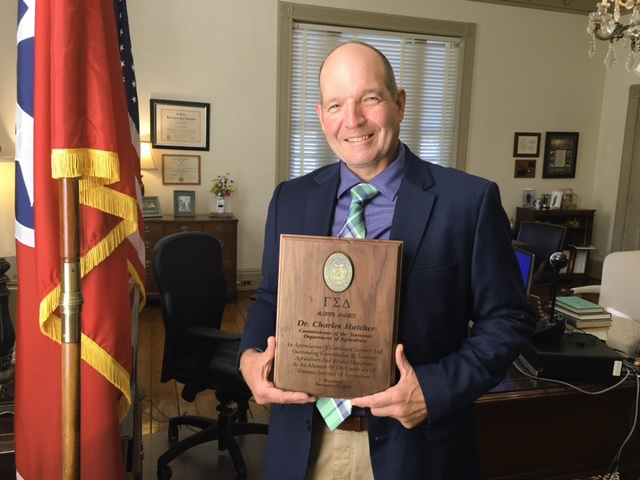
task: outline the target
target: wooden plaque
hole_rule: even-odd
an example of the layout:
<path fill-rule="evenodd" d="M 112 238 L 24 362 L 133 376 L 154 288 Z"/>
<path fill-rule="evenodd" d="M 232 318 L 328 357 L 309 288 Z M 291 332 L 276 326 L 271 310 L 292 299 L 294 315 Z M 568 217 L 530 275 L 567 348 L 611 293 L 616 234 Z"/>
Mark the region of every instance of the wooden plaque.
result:
<path fill-rule="evenodd" d="M 302 391 L 312 395 L 342 398 L 353 398 L 386 390 L 395 381 L 395 362 L 394 351 L 396 343 L 402 245 L 401 241 L 388 241 L 288 235 L 281 235 L 276 336 L 277 342 L 273 383 L 279 388 L 290 391 Z"/>

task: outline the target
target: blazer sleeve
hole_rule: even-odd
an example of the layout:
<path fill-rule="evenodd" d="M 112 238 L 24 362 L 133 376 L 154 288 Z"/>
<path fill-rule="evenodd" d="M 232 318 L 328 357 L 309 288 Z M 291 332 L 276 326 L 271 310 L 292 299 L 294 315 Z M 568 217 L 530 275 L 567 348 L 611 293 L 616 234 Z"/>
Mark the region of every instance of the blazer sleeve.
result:
<path fill-rule="evenodd" d="M 469 337 L 463 339 L 458 350 L 433 363 L 414 366 L 425 397 L 428 410 L 427 428 L 449 419 L 462 409 L 467 408 L 478 398 L 502 380 L 510 366 L 532 334 L 535 327 L 534 315 L 524 291 L 516 259 L 512 252 L 508 222 L 500 201 L 499 190 L 495 183 L 489 182 L 483 193 L 478 209 L 472 248 L 469 284 L 470 292 L 470 318 L 473 322 Z"/>

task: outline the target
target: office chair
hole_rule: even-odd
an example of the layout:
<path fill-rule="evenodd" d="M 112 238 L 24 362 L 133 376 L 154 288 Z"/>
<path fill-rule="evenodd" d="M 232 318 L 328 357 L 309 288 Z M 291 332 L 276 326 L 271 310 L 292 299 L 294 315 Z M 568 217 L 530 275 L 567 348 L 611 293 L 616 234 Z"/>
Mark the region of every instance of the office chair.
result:
<path fill-rule="evenodd" d="M 197 393 L 209 389 L 215 390 L 219 402 L 217 419 L 188 415 L 172 418 L 169 423 L 168 435 L 170 440 L 178 440 L 178 425 L 194 426 L 201 430 L 176 443 L 157 459 L 157 477 L 162 480 L 171 479 L 172 473 L 168 463 L 186 450 L 206 442 L 217 440 L 219 450 L 228 450 L 234 464 L 238 479 L 246 479 L 247 471 L 241 452 L 234 436 L 257 433 L 267 434 L 268 425 L 247 422 L 248 401 L 252 394 L 237 371 L 237 358 L 240 334 L 220 330 L 224 308 L 227 301 L 227 286 L 222 271 L 222 253 L 220 243 L 214 235 L 202 232 L 182 232 L 166 236 L 156 244 L 153 254 L 153 269 L 159 291 L 162 316 L 165 330 L 165 341 L 161 377 L 162 383 L 174 379 L 184 384 L 181 396 L 188 401 L 193 401 Z"/>
<path fill-rule="evenodd" d="M 548 286 L 551 297 L 556 287 L 555 282 L 555 272 L 549 263 L 549 258 L 554 252 L 561 251 L 563 244 L 566 231 L 566 227 L 561 225 L 538 222 L 522 222 L 518 231 L 517 240 L 525 245 L 521 247 L 535 254 L 534 272 L 532 278 L 531 288 L 535 289 Z"/>
<path fill-rule="evenodd" d="M 590 293 L 599 293 L 598 303 L 612 314 L 612 322 L 606 337 L 606 343 L 613 348 L 620 350 L 631 356 L 637 355 L 640 350 L 640 295 L 638 295 L 638 285 L 640 285 L 640 250 L 617 252 L 609 254 L 604 258 L 601 285 L 591 285 L 571 288 L 571 293 L 577 294 Z"/>

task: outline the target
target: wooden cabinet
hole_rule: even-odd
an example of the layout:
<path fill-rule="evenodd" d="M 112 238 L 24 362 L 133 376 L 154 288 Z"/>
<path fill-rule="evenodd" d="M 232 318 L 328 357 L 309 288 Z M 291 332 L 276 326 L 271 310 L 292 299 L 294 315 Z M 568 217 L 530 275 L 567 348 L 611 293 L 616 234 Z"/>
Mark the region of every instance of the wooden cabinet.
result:
<path fill-rule="evenodd" d="M 565 226 L 567 230 L 564 243 L 563 250 L 585 252 L 577 255 L 584 257 L 584 270 L 579 273 L 566 273 L 562 275 L 565 280 L 582 280 L 589 276 L 587 267 L 590 250 L 575 250 L 575 247 L 591 247 L 595 210 L 589 209 L 564 209 L 557 210 L 541 209 L 539 210 L 530 208 L 518 207 L 516 214 L 516 222 L 515 227 L 516 233 L 519 229 L 522 221 L 536 221 L 556 224 Z"/>
<path fill-rule="evenodd" d="M 152 260 L 153 249 L 155 245 L 161 238 L 174 233 L 190 231 L 200 231 L 214 234 L 221 243 L 223 260 L 223 271 L 227 284 L 229 299 L 232 303 L 237 303 L 237 286 L 236 282 L 237 264 L 237 219 L 233 217 L 211 217 L 201 214 L 194 217 L 186 217 L 167 215 L 156 218 L 147 218 L 144 221 L 146 262 L 146 285 L 147 297 L 151 299 L 158 299 L 159 292 L 153 275 Z"/>

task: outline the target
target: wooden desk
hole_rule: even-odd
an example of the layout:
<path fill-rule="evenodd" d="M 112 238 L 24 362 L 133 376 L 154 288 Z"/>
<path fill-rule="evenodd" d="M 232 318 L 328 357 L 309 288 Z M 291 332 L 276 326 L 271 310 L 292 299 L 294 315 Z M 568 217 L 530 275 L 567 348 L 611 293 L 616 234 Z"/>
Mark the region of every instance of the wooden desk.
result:
<path fill-rule="evenodd" d="M 602 395 L 587 395 L 569 388 L 529 379 L 513 370 L 499 386 L 476 401 L 481 455 L 483 467 L 483 479 L 545 480 L 587 478 L 591 475 L 603 474 L 631 429 L 634 414 L 636 389 L 635 379 L 632 377 L 619 387 Z M 621 465 L 622 478 L 637 478 L 640 473 L 640 435 L 637 429 L 623 451 Z M 583 385 L 579 387 L 593 391 L 603 389 L 603 385 Z"/>

